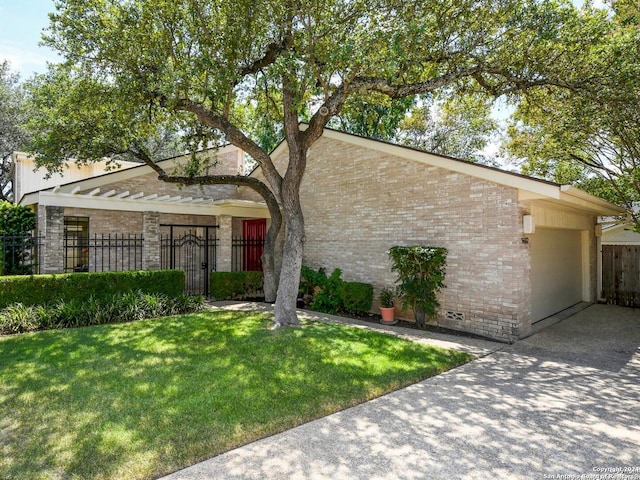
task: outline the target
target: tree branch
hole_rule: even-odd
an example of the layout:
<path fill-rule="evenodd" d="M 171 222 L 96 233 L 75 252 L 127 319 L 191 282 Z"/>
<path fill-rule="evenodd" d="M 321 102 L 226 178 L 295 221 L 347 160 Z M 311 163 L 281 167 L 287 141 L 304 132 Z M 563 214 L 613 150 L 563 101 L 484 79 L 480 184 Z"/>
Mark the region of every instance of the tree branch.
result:
<path fill-rule="evenodd" d="M 248 75 L 256 74 L 262 69 L 274 63 L 277 58 L 278 58 L 279 54 L 287 50 L 289 41 L 286 39 L 278 43 L 275 42 L 268 45 L 263 56 L 252 63 L 247 65 L 238 72 L 239 77 L 241 78 Z"/>
<path fill-rule="evenodd" d="M 173 108 L 176 110 L 190 112 L 197 116 L 198 120 L 204 124 L 217 129 L 223 132 L 227 140 L 247 153 L 259 164 L 267 180 L 273 188 L 274 192 L 279 192 L 282 184 L 282 177 L 276 169 L 270 157 L 262 147 L 249 138 L 237 127 L 226 118 L 206 108 L 200 104 L 186 99 L 175 101 Z"/>

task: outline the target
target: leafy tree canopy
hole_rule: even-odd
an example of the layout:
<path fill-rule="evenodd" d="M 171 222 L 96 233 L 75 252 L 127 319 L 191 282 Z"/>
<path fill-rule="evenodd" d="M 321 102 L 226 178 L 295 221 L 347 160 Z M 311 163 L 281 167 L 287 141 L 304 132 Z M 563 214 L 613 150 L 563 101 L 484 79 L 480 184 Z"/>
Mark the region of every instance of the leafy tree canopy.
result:
<path fill-rule="evenodd" d="M 22 128 L 27 116 L 25 108 L 23 91 L 19 83 L 19 76 L 11 72 L 9 63 L 5 61 L 0 63 L 0 200 L 10 200 L 12 189 L 10 174 L 11 155 L 14 151 L 24 149 L 27 138 L 26 131 Z"/>
<path fill-rule="evenodd" d="M 587 46 L 581 63 L 567 73 L 567 81 L 580 86 L 569 91 L 551 86 L 533 92 L 520 102 L 509 131 L 510 138 L 507 147 L 512 155 L 523 160 L 523 171 L 562 183 L 573 183 L 595 194 L 631 209 L 634 202 L 640 202 L 640 28 L 639 3 L 622 0 L 613 4 L 614 14 L 611 21 L 612 28 L 603 33 L 603 40 Z"/>

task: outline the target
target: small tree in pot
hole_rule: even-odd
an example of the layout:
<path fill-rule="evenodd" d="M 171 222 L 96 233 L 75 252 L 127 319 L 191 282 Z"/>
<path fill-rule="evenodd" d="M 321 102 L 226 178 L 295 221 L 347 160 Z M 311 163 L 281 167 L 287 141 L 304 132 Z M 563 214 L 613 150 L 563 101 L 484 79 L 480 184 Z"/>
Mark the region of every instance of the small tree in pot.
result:
<path fill-rule="evenodd" d="M 379 295 L 379 299 L 381 315 L 381 323 L 386 324 L 391 324 L 396 323 L 395 320 L 394 292 L 391 288 L 383 288 Z"/>
<path fill-rule="evenodd" d="M 447 249 L 442 247 L 418 246 L 405 247 L 401 246 L 395 246 L 390 249 L 388 253 L 392 263 L 391 269 L 398 274 L 397 285 L 397 294 L 402 303 L 402 309 L 412 309 L 415 315 L 416 322 L 421 329 L 426 327 L 426 315 L 432 316 L 436 314 L 436 309 L 439 305 L 436 294 L 445 287 L 444 283 Z"/>

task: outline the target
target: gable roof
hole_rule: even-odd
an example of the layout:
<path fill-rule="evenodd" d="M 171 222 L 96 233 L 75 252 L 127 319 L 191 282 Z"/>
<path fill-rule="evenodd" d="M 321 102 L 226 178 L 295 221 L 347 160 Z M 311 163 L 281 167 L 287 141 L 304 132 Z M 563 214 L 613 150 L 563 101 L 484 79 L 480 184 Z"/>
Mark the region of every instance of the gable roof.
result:
<path fill-rule="evenodd" d="M 329 139 L 377 151 L 385 154 L 463 174 L 494 183 L 517 189 L 519 200 L 526 201 L 547 202 L 591 213 L 597 215 L 610 215 L 615 216 L 624 214 L 626 210 L 598 197 L 570 185 L 562 185 L 545 180 L 538 179 L 521 174 L 452 157 L 428 152 L 414 148 L 373 139 L 325 128 L 322 138 Z M 284 139 L 271 153 L 272 158 L 285 154 L 288 148 Z"/>
<path fill-rule="evenodd" d="M 198 215 L 229 215 L 243 217 L 268 218 L 268 209 L 264 203 L 237 199 L 215 200 L 203 198 L 163 195 L 157 191 L 151 193 L 122 191 L 117 192 L 109 187 L 104 192 L 100 190 L 106 186 L 156 172 L 144 163 L 83 179 L 65 183 L 26 194 L 17 202 L 21 205 L 39 205 L 69 207 L 78 207 L 92 209 L 127 211 L 153 211 L 163 213 Z M 187 161 L 189 156 L 182 155 L 157 162 L 164 169 L 170 169 Z M 243 151 L 232 145 L 217 148 L 217 154 L 231 153 L 235 151 L 240 155 Z"/>

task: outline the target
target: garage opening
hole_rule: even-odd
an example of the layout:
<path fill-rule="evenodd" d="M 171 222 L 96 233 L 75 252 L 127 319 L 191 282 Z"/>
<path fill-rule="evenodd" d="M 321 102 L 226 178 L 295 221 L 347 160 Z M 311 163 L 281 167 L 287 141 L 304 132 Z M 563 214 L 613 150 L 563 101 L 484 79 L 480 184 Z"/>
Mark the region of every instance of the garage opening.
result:
<path fill-rule="evenodd" d="M 583 298 L 583 272 L 582 233 L 578 230 L 567 230 L 540 228 L 530 237 L 531 270 L 532 292 L 532 323 L 538 321 L 581 302 Z"/>

